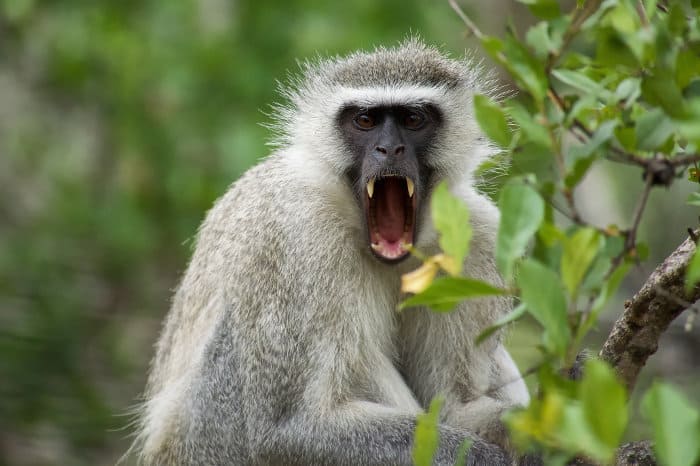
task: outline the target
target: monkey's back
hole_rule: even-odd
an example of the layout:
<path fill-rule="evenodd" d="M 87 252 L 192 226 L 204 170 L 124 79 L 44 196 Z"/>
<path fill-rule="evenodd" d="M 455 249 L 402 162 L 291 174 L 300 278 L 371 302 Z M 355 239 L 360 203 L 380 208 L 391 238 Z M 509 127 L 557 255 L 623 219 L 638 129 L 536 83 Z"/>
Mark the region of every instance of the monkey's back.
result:
<path fill-rule="evenodd" d="M 227 458 L 246 458 L 245 420 L 257 416 L 281 417 L 298 408 L 313 347 L 322 336 L 323 329 L 346 325 L 347 321 L 338 318 L 338 308 L 351 300 L 365 272 L 357 267 L 371 259 L 367 252 L 360 252 L 361 232 L 351 225 L 359 225 L 354 212 L 344 212 L 338 204 L 348 204 L 341 186 L 327 187 L 307 183 L 282 155 L 273 155 L 248 171 L 215 203 L 199 230 L 192 259 L 176 293 L 157 346 L 148 385 L 142 437 L 144 456 L 156 464 L 175 463 L 189 454 L 188 438 L 198 438 L 197 450 L 206 449 L 210 464 L 225 463 Z M 261 366 L 269 373 L 261 375 L 264 380 L 274 380 L 275 387 L 260 387 L 255 377 Z M 335 328 L 351 341 L 358 337 L 347 328 Z M 220 437 L 226 431 L 231 438 Z M 327 290 L 336 290 L 330 297 Z M 329 303 L 322 306 L 308 303 Z"/>

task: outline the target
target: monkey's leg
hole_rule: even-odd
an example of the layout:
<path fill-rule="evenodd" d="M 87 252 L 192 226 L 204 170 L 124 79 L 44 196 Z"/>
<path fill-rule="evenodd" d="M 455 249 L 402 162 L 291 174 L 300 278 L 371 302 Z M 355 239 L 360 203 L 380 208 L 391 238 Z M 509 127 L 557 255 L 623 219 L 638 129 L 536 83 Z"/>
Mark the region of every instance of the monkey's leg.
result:
<path fill-rule="evenodd" d="M 381 465 L 410 465 L 417 414 L 422 411 L 411 391 L 388 357 L 372 351 L 370 371 L 348 371 L 346 365 L 353 362 L 336 357 L 317 359 L 318 366 L 306 370 L 316 375 L 306 380 L 302 395 L 294 405 L 289 405 L 289 393 L 284 392 L 285 385 L 275 384 L 273 380 L 280 381 L 287 375 L 282 364 L 273 371 L 258 371 L 253 377 L 268 380 L 248 386 L 250 397 L 256 396 L 264 404 L 246 413 L 248 444 L 255 464 L 376 466 Z M 505 453 L 498 447 L 484 443 L 465 429 L 440 425 L 440 444 L 435 464 L 453 466 L 460 446 L 467 439 L 476 440 L 468 461 L 468 465 L 510 465 Z M 288 406 L 287 411 L 280 415 L 280 406 Z M 334 378 L 333 373 L 346 375 Z"/>
<path fill-rule="evenodd" d="M 252 426 L 253 438 L 252 449 L 256 464 L 315 465 L 354 465 L 358 466 L 391 465 L 412 465 L 411 454 L 416 423 L 416 417 L 376 403 L 355 400 L 319 416 L 314 414 L 311 408 L 308 413 L 302 412 L 291 418 L 272 424 L 268 420 L 260 419 Z M 442 466 L 454 465 L 459 447 L 466 438 L 474 441 L 466 463 L 471 466 L 486 465 L 510 465 L 510 461 L 500 448 L 473 438 L 467 431 L 439 425 L 440 444 L 434 464 Z"/>
<path fill-rule="evenodd" d="M 458 426 L 473 432 L 486 440 L 510 449 L 508 433 L 501 419 L 503 414 L 514 407 L 526 405 L 529 401 L 529 394 L 520 374 L 512 359 L 503 346 L 499 344 L 490 356 L 489 373 L 489 379 L 477 380 L 478 373 L 472 373 L 472 381 L 476 382 L 475 386 L 482 389 L 473 389 L 474 393 L 469 393 L 464 386 L 447 393 L 445 407 L 447 424 Z"/>

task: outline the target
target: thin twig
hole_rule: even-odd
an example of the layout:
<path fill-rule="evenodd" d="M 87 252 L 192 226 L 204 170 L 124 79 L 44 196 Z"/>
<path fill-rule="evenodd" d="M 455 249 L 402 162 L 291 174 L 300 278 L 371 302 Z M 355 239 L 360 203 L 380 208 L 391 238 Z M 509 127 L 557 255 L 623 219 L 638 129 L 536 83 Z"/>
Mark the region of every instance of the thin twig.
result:
<path fill-rule="evenodd" d="M 448 0 L 448 3 L 464 23 L 469 31 L 478 39 L 482 41 L 489 37 L 481 31 L 476 25 L 468 16 L 455 0 Z M 495 56 L 499 62 L 503 63 L 507 63 L 507 58 L 501 52 L 497 52 Z"/>
<path fill-rule="evenodd" d="M 566 50 L 573 39 L 578 33 L 584 22 L 600 7 L 602 0 L 590 0 L 585 2 L 582 8 L 577 7 L 572 16 L 572 20 L 563 35 L 562 44 L 558 51 L 549 55 L 545 68 L 548 73 L 553 68 L 556 61 L 561 54 L 561 51 Z"/>
<path fill-rule="evenodd" d="M 457 14 L 467 27 L 470 31 L 477 39 L 482 40 L 486 37 L 479 29 L 473 21 L 471 20 L 457 3 L 455 0 L 448 0 L 448 2 L 451 7 Z"/>
<path fill-rule="evenodd" d="M 649 26 L 649 21 L 644 4 L 642 0 L 637 0 L 636 5 L 636 9 L 642 25 L 645 27 Z"/>
<path fill-rule="evenodd" d="M 611 145 L 610 148 L 611 154 L 607 155 L 607 159 L 620 163 L 627 163 L 646 168 L 653 162 L 654 158 L 647 158 L 636 155 L 626 151 L 618 147 Z M 573 119 L 569 131 L 578 141 L 585 144 L 589 139 L 593 137 L 593 131 L 587 128 L 585 124 L 578 119 Z M 700 162 L 700 153 L 694 153 L 665 159 L 665 162 L 672 167 L 677 167 L 686 166 Z M 547 96 L 561 112 L 567 113 L 569 109 L 565 102 L 551 85 L 547 91 Z M 661 157 L 661 154 L 656 154 L 657 159 Z M 578 129 L 583 135 L 573 130 Z"/>
<path fill-rule="evenodd" d="M 689 155 L 674 157 L 667 160 L 669 164 L 674 167 L 682 166 L 686 166 L 700 162 L 700 154 L 687 154 Z"/>
<path fill-rule="evenodd" d="M 625 248 L 628 252 L 635 248 L 637 231 L 645 208 L 648 200 L 649 194 L 653 185 L 653 174 L 650 170 L 646 175 L 645 180 L 645 186 L 639 199 L 634 214 L 632 227 L 628 230 L 626 238 Z"/>
<path fill-rule="evenodd" d="M 576 223 L 580 225 L 585 224 L 581 216 L 575 203 L 573 189 L 566 189 L 562 191 L 567 202 L 569 209 L 571 212 L 572 220 Z"/>
<path fill-rule="evenodd" d="M 607 281 L 622 263 L 625 258 L 636 246 L 636 237 L 638 228 L 645 208 L 648 200 L 649 194 L 653 185 L 653 173 L 649 170 L 645 177 L 645 187 L 637 203 L 633 217 L 632 227 L 625 232 L 625 244 L 623 250 L 616 256 L 612 259 L 610 267 L 604 277 L 604 281 Z"/>
<path fill-rule="evenodd" d="M 577 214 L 565 209 L 556 203 L 555 203 L 553 199 L 548 199 L 549 204 L 558 212 L 573 223 L 577 224 L 581 226 L 593 226 L 584 221 L 583 221 L 581 217 Z M 597 229 L 597 227 L 593 227 Z"/>

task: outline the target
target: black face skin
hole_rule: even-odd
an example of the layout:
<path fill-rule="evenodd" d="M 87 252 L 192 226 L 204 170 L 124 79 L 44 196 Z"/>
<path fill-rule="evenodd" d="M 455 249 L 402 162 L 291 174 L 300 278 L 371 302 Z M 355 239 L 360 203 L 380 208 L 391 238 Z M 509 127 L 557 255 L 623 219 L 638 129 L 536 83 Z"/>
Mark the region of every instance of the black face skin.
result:
<path fill-rule="evenodd" d="M 355 106 L 344 107 L 339 113 L 337 121 L 339 129 L 354 158 L 354 163 L 348 174 L 357 199 L 364 213 L 368 244 L 375 256 L 384 262 L 396 263 L 408 257 L 408 250 L 399 243 L 414 243 L 416 238 L 416 228 L 418 216 L 432 173 L 426 162 L 431 144 L 442 122 L 442 116 L 436 107 L 429 105 L 400 105 L 363 108 Z M 405 217 L 404 233 L 397 237 L 401 228 L 400 219 L 402 211 Z M 406 177 L 413 181 L 413 196 L 410 195 Z M 368 184 L 374 180 L 373 198 L 369 196 Z"/>

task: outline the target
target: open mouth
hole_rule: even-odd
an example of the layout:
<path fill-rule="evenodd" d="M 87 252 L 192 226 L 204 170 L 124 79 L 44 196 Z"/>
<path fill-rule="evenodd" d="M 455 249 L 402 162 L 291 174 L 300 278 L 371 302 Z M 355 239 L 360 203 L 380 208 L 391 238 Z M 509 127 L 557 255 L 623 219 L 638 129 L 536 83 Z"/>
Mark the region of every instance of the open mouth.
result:
<path fill-rule="evenodd" d="M 371 248 L 375 255 L 382 260 L 395 262 L 407 257 L 409 250 L 413 243 L 416 209 L 416 200 L 414 194 L 414 181 L 407 177 L 390 176 L 372 179 L 366 184 L 366 212 Z"/>

